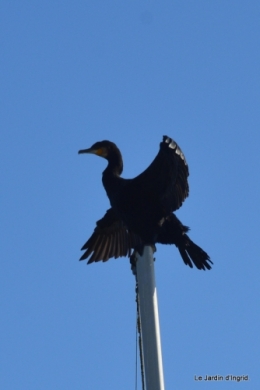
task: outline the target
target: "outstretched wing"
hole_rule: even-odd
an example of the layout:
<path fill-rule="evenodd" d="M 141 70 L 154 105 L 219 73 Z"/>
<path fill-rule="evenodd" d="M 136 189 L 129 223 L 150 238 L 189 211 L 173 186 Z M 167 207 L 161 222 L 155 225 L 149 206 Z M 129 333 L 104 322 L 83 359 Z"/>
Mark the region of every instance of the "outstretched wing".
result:
<path fill-rule="evenodd" d="M 163 140 L 160 144 L 160 149 L 156 157 L 147 169 L 137 177 L 129 180 L 132 184 L 128 183 L 141 194 L 143 199 L 150 199 L 152 204 L 148 205 L 151 207 L 158 208 L 166 215 L 178 209 L 189 194 L 189 187 L 188 183 L 189 169 L 183 153 L 175 141 L 164 135 Z M 128 194 L 124 194 L 125 198 Z M 131 198 L 133 195 L 131 192 Z"/>
<path fill-rule="evenodd" d="M 90 259 L 88 260 L 88 264 L 100 261 L 106 261 L 112 257 L 116 258 L 126 256 L 130 256 L 131 252 L 131 249 L 135 248 L 143 244 L 141 239 L 136 235 L 127 229 L 123 222 L 117 217 L 113 209 L 108 209 L 103 218 L 97 221 L 95 230 L 91 236 L 81 249 L 86 251 L 81 257 L 80 260 L 85 260 L 91 255 Z"/>

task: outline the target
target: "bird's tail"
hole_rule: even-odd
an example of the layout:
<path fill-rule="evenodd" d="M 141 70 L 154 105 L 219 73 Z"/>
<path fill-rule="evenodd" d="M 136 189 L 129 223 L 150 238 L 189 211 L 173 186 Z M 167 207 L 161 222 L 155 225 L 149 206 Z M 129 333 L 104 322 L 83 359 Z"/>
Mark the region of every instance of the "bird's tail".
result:
<path fill-rule="evenodd" d="M 174 245 L 178 246 L 177 247 L 180 253 L 185 264 L 190 266 L 192 269 L 193 265 L 193 264 L 199 269 L 203 269 L 203 270 L 207 269 L 209 270 L 211 269 L 211 265 L 209 263 L 213 264 L 210 258 L 206 252 L 192 241 L 188 236 L 189 235 L 184 234 L 180 243 Z"/>
<path fill-rule="evenodd" d="M 175 244 L 178 249 L 185 264 L 190 266 L 192 268 L 194 264 L 198 269 L 202 270 L 211 269 L 210 263 L 213 264 L 208 254 L 201 248 L 192 241 L 186 233 L 188 232 L 189 228 L 183 225 L 175 215 L 176 214 L 171 214 L 164 222 L 162 226 L 158 235 L 157 242 L 164 244 Z"/>

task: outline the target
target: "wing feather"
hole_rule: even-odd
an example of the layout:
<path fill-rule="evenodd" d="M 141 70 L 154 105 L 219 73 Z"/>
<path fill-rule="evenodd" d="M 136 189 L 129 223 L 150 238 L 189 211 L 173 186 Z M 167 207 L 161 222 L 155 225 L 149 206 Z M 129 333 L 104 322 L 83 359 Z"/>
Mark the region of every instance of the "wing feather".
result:
<path fill-rule="evenodd" d="M 136 245 L 142 245 L 142 240 L 132 232 L 128 230 L 124 224 L 116 215 L 113 209 L 109 209 L 106 213 L 103 218 L 96 222 L 96 227 L 93 233 L 86 243 L 85 243 L 81 249 L 85 251 L 79 260 L 84 260 L 89 258 L 88 263 L 102 261 L 106 261 L 114 256 L 114 258 L 123 257 L 129 255 Z"/>
<path fill-rule="evenodd" d="M 143 206 L 152 210 L 157 209 L 158 213 L 165 216 L 181 207 L 182 204 L 189 194 L 189 187 L 188 183 L 189 169 L 184 155 L 177 143 L 167 136 L 163 136 L 163 140 L 160 144 L 160 148 L 158 154 L 147 169 L 135 178 L 122 181 L 122 203 L 134 205 L 136 198 L 136 204 L 140 205 L 140 199 L 139 194 L 142 194 L 142 198 L 146 202 Z M 136 190 L 138 188 L 138 194 Z"/>

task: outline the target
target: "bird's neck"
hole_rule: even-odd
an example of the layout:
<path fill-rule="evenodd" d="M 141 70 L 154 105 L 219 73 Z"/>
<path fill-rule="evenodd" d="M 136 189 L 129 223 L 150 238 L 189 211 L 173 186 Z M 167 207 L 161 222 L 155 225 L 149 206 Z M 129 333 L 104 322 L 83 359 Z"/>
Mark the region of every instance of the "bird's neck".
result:
<path fill-rule="evenodd" d="M 106 186 L 109 182 L 113 182 L 113 179 L 119 178 L 123 170 L 123 164 L 121 163 L 115 164 L 109 161 L 109 162 L 106 168 L 103 172 L 103 184 Z"/>
<path fill-rule="evenodd" d="M 117 203 L 117 199 L 120 193 L 121 183 L 123 179 L 120 176 L 123 170 L 123 162 L 121 154 L 119 149 L 115 149 L 107 158 L 108 162 L 107 166 L 103 173 L 102 181 L 111 205 L 113 207 L 115 207 Z"/>
<path fill-rule="evenodd" d="M 120 192 L 120 182 L 124 179 L 120 178 L 120 175 L 122 171 L 122 166 L 116 165 L 110 166 L 112 165 L 108 164 L 107 168 L 104 170 L 102 178 L 103 185 L 106 191 L 108 197 L 110 201 L 111 206 L 115 208 L 117 200 L 118 195 Z"/>
<path fill-rule="evenodd" d="M 108 197 L 111 198 L 111 193 L 116 190 L 115 189 L 117 186 L 118 179 L 120 179 L 120 176 L 123 170 L 123 163 L 121 155 L 122 154 L 118 151 L 120 153 L 114 153 L 110 155 L 108 160 L 108 164 L 106 168 L 103 172 L 103 176 L 102 178 L 103 184 L 106 190 Z"/>
<path fill-rule="evenodd" d="M 123 170 L 123 162 L 121 154 L 119 150 L 119 149 L 115 150 L 109 156 L 109 158 L 107 158 L 108 162 L 108 164 L 104 172 L 102 173 L 105 174 L 107 176 L 120 176 Z"/>

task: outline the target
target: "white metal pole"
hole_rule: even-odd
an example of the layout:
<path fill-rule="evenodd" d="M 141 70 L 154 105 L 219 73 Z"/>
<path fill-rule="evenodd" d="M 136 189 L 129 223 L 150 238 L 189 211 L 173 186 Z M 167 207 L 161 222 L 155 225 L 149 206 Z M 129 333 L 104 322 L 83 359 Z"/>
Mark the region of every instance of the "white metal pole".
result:
<path fill-rule="evenodd" d="M 155 279 L 154 266 L 153 251 L 150 246 L 145 246 L 142 257 L 136 252 L 136 267 L 138 290 L 139 303 L 140 307 L 141 327 L 141 331 L 143 351 L 145 376 L 146 390 L 164 390 L 164 382 L 162 358 L 159 321 L 157 295 Z"/>

